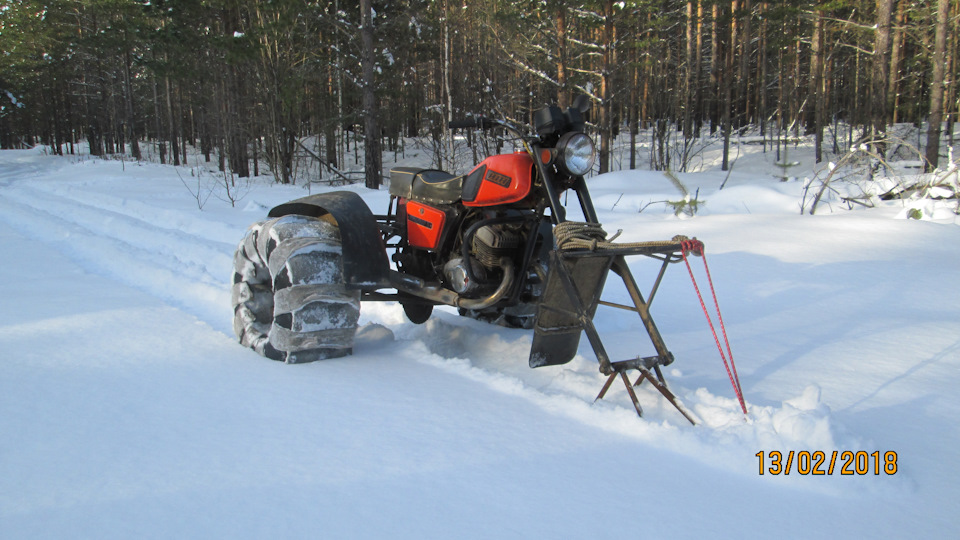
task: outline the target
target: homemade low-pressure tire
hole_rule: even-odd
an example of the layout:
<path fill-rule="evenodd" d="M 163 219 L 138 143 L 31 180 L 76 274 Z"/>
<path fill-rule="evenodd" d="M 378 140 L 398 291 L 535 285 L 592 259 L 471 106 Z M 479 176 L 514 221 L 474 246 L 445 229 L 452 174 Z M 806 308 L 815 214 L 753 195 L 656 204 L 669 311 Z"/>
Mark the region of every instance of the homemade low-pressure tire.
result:
<path fill-rule="evenodd" d="M 324 220 L 294 215 L 254 223 L 248 230 L 235 252 L 232 297 L 234 313 L 234 329 L 240 343 L 271 359 L 294 363 L 301 363 L 351 354 L 360 308 L 360 292 L 345 288 L 342 272 L 342 246 L 338 227 Z"/>

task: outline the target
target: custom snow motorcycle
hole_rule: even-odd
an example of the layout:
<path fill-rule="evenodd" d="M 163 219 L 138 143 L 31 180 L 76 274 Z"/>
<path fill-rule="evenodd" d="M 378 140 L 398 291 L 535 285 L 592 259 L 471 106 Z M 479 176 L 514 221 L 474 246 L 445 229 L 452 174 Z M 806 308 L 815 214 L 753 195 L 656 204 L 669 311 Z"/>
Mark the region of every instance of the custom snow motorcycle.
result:
<path fill-rule="evenodd" d="M 680 409 L 664 384 L 659 367 L 674 361 L 649 315 L 649 306 L 667 264 L 678 261 L 698 245 L 677 241 L 614 245 L 601 229 L 583 176 L 593 168 L 596 152 L 594 143 L 584 130 L 589 101 L 580 95 L 566 111 L 551 105 L 533 114 L 535 134 L 526 134 L 508 123 L 480 116 L 450 123 L 451 128 L 502 129 L 522 142 L 525 151 L 488 157 L 463 177 L 434 169 L 394 168 L 390 176 L 390 202 L 386 214 L 375 215 L 357 193 L 345 191 L 317 194 L 282 204 L 268 211 L 268 219 L 251 225 L 236 252 L 232 294 L 235 332 L 242 344 L 271 359 L 299 363 L 351 354 L 361 301 L 398 301 L 412 323 L 425 323 L 436 305 L 456 306 L 461 314 L 502 325 L 535 329 L 529 364 L 533 367 L 568 363 L 577 352 L 581 334 L 586 333 L 608 380 L 604 393 L 616 375 L 637 369 Z M 638 312 L 657 354 L 611 363 L 591 320 L 599 303 Z M 642 298 L 623 256 L 644 255 L 664 261 L 649 301 Z M 622 277 L 634 305 L 624 306 L 599 300 L 609 270 Z M 569 222 L 560 196 L 569 189 L 576 193 L 585 222 Z M 642 410 L 628 385 L 638 413 Z"/>
<path fill-rule="evenodd" d="M 280 205 L 269 212 L 269 220 L 252 225 L 236 252 L 234 284 L 235 329 L 242 343 L 267 357 L 294 363 L 349 354 L 361 300 L 396 300 L 413 323 L 425 323 L 437 303 L 458 307 L 463 315 L 517 327 L 532 327 L 547 273 L 549 251 L 555 247 L 551 227 L 566 220 L 559 194 L 573 188 L 579 195 L 589 222 L 597 220 L 582 176 L 592 169 L 596 153 L 593 141 L 583 131 L 588 102 L 584 96 L 565 112 L 552 105 L 535 113 L 536 136 L 527 136 L 505 122 L 479 117 L 450 123 L 452 128 L 503 128 L 523 141 L 527 151 L 488 157 L 463 177 L 432 169 L 394 168 L 390 176 L 391 203 L 385 215 L 374 215 L 360 197 L 351 191 L 317 194 Z"/>

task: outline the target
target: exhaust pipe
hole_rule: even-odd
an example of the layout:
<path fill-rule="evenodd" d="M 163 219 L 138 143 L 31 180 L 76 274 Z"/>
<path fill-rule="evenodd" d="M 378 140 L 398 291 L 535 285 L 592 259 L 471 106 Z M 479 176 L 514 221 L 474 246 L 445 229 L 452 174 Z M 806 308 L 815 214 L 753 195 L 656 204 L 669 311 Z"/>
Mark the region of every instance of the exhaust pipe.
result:
<path fill-rule="evenodd" d="M 443 304 L 471 310 L 479 310 L 487 308 L 502 300 L 512 289 L 515 277 L 513 261 L 507 257 L 501 257 L 499 262 L 504 272 L 504 276 L 498 288 L 490 295 L 484 298 L 476 299 L 464 298 L 452 290 L 428 283 L 422 279 L 407 275 L 391 270 L 389 276 L 390 283 L 399 291 Z"/>

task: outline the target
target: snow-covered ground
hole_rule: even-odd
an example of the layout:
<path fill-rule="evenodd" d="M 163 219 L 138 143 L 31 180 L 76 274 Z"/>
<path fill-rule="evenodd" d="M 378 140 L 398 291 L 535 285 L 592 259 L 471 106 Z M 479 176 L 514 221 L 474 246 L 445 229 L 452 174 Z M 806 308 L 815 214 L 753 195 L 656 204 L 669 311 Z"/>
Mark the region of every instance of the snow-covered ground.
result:
<path fill-rule="evenodd" d="M 730 177 L 716 170 L 679 177 L 705 203 L 695 217 L 676 216 L 661 201 L 681 198 L 661 172 L 622 172 L 589 179 L 596 205 L 608 232 L 623 229 L 622 241 L 659 240 L 682 234 L 703 239 L 749 410 L 744 419 L 683 265 L 671 267 L 652 307 L 660 330 L 677 361 L 664 371 L 673 392 L 701 422 L 694 428 L 647 384 L 637 389 L 646 415 L 638 419 L 622 385 L 613 386 L 604 401 L 592 403 L 603 382 L 585 339 L 579 356 L 565 367 L 527 368 L 531 332 L 490 326 L 441 309 L 425 326 L 408 323 L 397 304 L 365 303 L 354 356 L 304 365 L 273 363 L 238 345 L 232 335 L 229 290 L 233 249 L 248 224 L 263 217 L 268 207 L 305 194 L 304 189 L 257 182 L 242 185 L 234 208 L 207 169 L 47 156 L 40 150 L 0 152 L 0 505 L 0 538 L 905 538 L 954 538 L 960 525 L 960 472 L 955 465 L 960 407 L 960 226 L 949 202 L 890 202 L 850 211 L 835 200 L 820 207 L 816 216 L 799 215 L 804 181 L 779 182 L 773 156 L 751 146 Z M 603 307 L 595 320 L 615 358 L 651 354 L 639 319 Z M 825 452 L 824 473 L 837 450 L 834 474 L 798 474 L 802 452 Z M 841 475 L 844 451 L 866 453 L 868 474 Z M 795 452 L 790 474 L 770 474 L 772 451 Z M 387 194 L 351 186 L 378 212 L 386 209 Z M 656 267 L 640 259 L 631 265 L 642 288 Z M 611 283 L 604 296 L 615 301 L 626 293 Z M 913 207 L 924 209 L 924 221 L 904 219 Z M 889 452 L 896 452 L 896 474 L 886 474 Z"/>

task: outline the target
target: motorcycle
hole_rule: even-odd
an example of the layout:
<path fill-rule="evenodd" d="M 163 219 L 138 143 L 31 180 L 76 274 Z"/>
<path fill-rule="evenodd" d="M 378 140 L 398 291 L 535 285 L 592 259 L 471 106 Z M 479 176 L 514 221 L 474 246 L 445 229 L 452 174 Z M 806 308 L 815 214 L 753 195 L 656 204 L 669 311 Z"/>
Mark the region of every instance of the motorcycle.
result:
<path fill-rule="evenodd" d="M 253 224 L 236 250 L 233 285 L 234 327 L 241 343 L 270 358 L 295 363 L 351 354 L 361 301 L 398 301 L 411 323 L 425 323 L 437 304 L 456 306 L 463 315 L 511 327 L 533 328 L 549 267 L 549 252 L 554 249 L 553 227 L 567 220 L 561 196 L 567 189 L 576 192 L 586 222 L 598 221 L 584 178 L 595 164 L 596 145 L 584 131 L 589 100 L 580 95 L 566 111 L 554 105 L 537 110 L 533 116 L 535 134 L 526 133 L 507 122 L 482 116 L 450 122 L 450 129 L 503 129 L 522 143 L 523 151 L 489 156 L 462 177 L 436 169 L 402 167 L 391 170 L 388 213 L 376 216 L 356 193 L 345 191 L 312 195 L 271 208 L 267 220 Z"/>
<path fill-rule="evenodd" d="M 666 385 L 661 369 L 674 361 L 650 313 L 650 306 L 669 264 L 686 262 L 696 293 L 700 295 L 687 255 L 703 256 L 703 243 L 680 235 L 668 241 L 617 243 L 601 228 L 584 177 L 595 165 L 596 145 L 584 131 L 589 101 L 580 95 L 566 111 L 551 105 L 533 113 L 534 132 L 529 134 L 504 121 L 479 116 L 449 123 L 451 129 L 503 129 L 522 143 L 523 151 L 489 156 L 462 177 L 436 169 L 401 167 L 391 171 L 387 214 L 375 215 L 356 192 L 342 191 L 312 195 L 276 206 L 249 228 L 235 253 L 233 287 L 234 327 L 240 343 L 269 358 L 294 363 L 351 355 L 362 301 L 397 301 L 411 323 L 426 323 L 436 305 L 457 306 L 461 315 L 507 326 L 534 329 L 528 363 L 532 368 L 565 364 L 577 354 L 581 336 L 585 334 L 607 380 L 596 399 L 602 399 L 616 378 L 622 379 L 638 415 L 643 413 L 633 387 L 647 379 L 692 424 L 695 420 Z M 638 314 L 656 354 L 612 361 L 592 320 L 599 304 Z M 642 294 L 625 259 L 629 256 L 643 256 L 660 261 L 660 270 L 648 295 Z M 600 300 L 606 279 L 611 272 L 622 279 L 630 304 Z M 561 197 L 571 191 L 576 195 L 585 222 L 569 221 Z M 727 370 L 745 415 L 747 411 L 731 355 Z M 730 349 L 714 292 L 714 301 L 728 354 Z M 629 370 L 641 373 L 635 384 L 626 377 Z M 711 318 L 701 296 L 701 304 L 716 338 Z M 728 360 L 716 339 L 725 367 Z"/>

